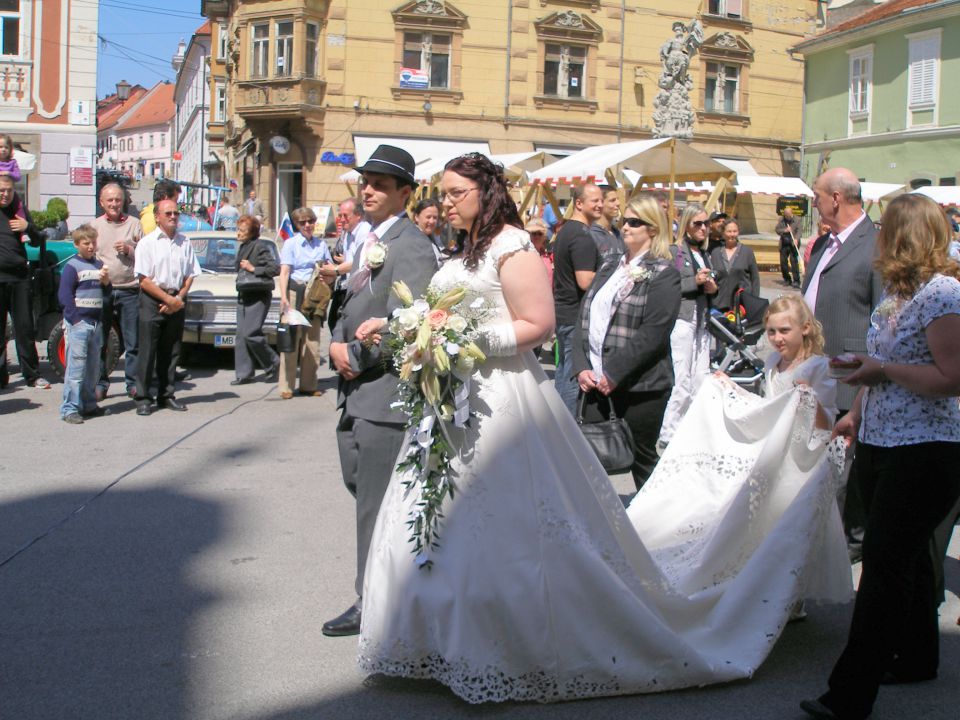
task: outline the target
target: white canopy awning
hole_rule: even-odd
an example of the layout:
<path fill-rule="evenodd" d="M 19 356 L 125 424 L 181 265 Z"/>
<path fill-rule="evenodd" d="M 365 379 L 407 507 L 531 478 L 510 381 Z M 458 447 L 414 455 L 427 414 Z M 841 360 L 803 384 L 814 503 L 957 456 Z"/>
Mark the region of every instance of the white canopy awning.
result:
<path fill-rule="evenodd" d="M 749 161 L 714 157 L 716 161 L 737 173 L 738 179 L 747 176 L 758 176 L 759 174 Z"/>
<path fill-rule="evenodd" d="M 734 175 L 733 171 L 704 154 L 695 150 L 683 142 L 667 138 L 594 146 L 559 160 L 530 174 L 530 183 L 553 184 L 567 184 L 591 182 L 605 182 L 608 170 L 619 180 L 625 170 L 632 170 L 640 174 L 646 183 L 665 182 L 711 181 Z"/>
<path fill-rule="evenodd" d="M 891 183 L 869 182 L 861 182 L 861 196 L 864 202 L 876 202 L 904 191 L 905 186 L 901 184 Z"/>
<path fill-rule="evenodd" d="M 956 186 L 926 186 L 915 189 L 911 192 L 924 195 L 932 199 L 937 203 L 943 206 L 960 206 L 960 187 Z"/>
<path fill-rule="evenodd" d="M 36 155 L 23 151 L 15 149 L 13 155 L 21 171 L 28 172 L 32 170 L 36 167 Z"/>
<path fill-rule="evenodd" d="M 736 187 L 737 194 L 758 194 L 784 196 L 800 196 L 813 197 L 813 192 L 802 179 L 795 177 L 738 175 Z"/>
<path fill-rule="evenodd" d="M 482 141 L 464 141 L 440 140 L 424 138 L 368 136 L 354 135 L 354 142 L 357 165 L 362 165 L 380 144 L 387 144 L 402 148 L 412 155 L 417 166 L 417 180 L 421 182 L 428 181 L 431 174 L 442 168 L 450 159 L 469 152 L 479 152 L 489 155 L 489 143 Z M 356 182 L 356 174 L 351 180 Z M 340 179 L 346 181 L 342 175 Z"/>

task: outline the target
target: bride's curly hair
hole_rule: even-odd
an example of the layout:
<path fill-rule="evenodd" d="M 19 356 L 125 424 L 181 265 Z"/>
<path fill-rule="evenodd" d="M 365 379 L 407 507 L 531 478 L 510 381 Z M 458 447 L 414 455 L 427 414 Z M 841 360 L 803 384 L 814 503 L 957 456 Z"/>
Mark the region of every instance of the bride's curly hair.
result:
<path fill-rule="evenodd" d="M 523 229 L 523 225 L 514 201 L 509 195 L 507 182 L 502 166 L 493 162 L 483 154 L 474 152 L 463 155 L 453 159 L 446 164 L 444 171 L 451 171 L 472 181 L 478 186 L 480 198 L 480 212 L 470 231 L 460 230 L 460 238 L 464 248 L 464 265 L 472 270 L 477 268 L 494 238 L 508 225 Z"/>

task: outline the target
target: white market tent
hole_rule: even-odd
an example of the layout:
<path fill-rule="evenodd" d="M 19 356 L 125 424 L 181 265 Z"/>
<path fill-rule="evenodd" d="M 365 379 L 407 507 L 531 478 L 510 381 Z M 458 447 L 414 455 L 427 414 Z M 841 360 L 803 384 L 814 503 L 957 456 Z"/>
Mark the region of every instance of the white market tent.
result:
<path fill-rule="evenodd" d="M 860 183 L 861 189 L 861 196 L 864 202 L 880 202 L 904 191 L 905 187 L 903 184 L 873 182 L 865 181 Z"/>
<path fill-rule="evenodd" d="M 925 186 L 913 190 L 912 193 L 923 195 L 932 199 L 941 206 L 960 206 L 960 187 L 956 186 Z"/>
<path fill-rule="evenodd" d="M 735 172 L 708 156 L 675 139 L 663 138 L 589 147 L 538 170 L 530 173 L 530 183 L 543 185 L 580 184 L 591 182 L 607 183 L 621 181 L 625 170 L 632 170 L 642 176 L 645 182 L 683 183 L 693 181 L 715 181 L 721 178 L 732 179 Z"/>
<path fill-rule="evenodd" d="M 813 197 L 813 193 L 809 186 L 801 179 L 796 177 L 766 176 L 738 176 L 736 190 L 738 194 L 755 194 L 785 196 L 798 196 Z"/>

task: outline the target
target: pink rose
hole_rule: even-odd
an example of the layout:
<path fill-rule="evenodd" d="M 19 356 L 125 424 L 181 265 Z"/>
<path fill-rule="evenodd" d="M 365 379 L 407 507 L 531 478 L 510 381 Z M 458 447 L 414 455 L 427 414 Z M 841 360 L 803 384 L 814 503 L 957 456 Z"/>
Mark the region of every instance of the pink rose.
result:
<path fill-rule="evenodd" d="M 449 311 L 441 309 L 434 309 L 428 313 L 427 320 L 432 329 L 439 329 L 443 328 L 449 315 Z"/>

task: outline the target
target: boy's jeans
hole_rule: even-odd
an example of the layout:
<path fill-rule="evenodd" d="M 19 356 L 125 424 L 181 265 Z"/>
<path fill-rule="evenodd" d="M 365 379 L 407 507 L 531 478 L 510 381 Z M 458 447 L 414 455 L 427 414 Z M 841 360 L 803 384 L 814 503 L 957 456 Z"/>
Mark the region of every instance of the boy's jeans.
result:
<path fill-rule="evenodd" d="M 72 325 L 67 325 L 66 332 L 67 350 L 66 367 L 64 379 L 63 401 L 60 409 L 61 419 L 73 413 L 83 414 L 91 412 L 96 408 L 95 389 L 100 373 L 100 351 L 102 343 L 101 323 L 81 320 Z"/>

